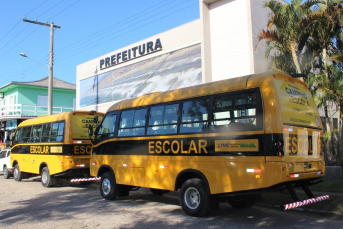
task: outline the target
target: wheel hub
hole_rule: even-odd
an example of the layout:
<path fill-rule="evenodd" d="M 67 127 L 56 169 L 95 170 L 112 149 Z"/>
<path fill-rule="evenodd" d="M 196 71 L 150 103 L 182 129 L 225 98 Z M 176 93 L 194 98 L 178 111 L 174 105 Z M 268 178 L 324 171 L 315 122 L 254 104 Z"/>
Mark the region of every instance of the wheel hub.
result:
<path fill-rule="evenodd" d="M 110 179 L 105 178 L 102 183 L 102 190 L 105 195 L 108 195 L 110 192 L 111 188 L 111 184 L 109 180 Z"/>
<path fill-rule="evenodd" d="M 193 187 L 191 187 L 187 189 L 184 195 L 184 200 L 187 207 L 191 209 L 195 209 L 199 207 L 200 203 L 200 195 L 199 191 L 195 188 Z"/>

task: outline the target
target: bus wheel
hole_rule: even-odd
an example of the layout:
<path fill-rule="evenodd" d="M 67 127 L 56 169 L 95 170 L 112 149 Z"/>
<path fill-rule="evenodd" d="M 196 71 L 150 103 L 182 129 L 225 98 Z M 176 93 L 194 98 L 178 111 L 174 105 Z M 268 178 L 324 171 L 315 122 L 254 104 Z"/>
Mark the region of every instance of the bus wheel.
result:
<path fill-rule="evenodd" d="M 100 192 L 102 197 L 108 200 L 114 200 L 117 196 L 118 191 L 117 188 L 116 182 L 114 176 L 109 172 L 105 172 L 101 177 Z"/>
<path fill-rule="evenodd" d="M 15 181 L 21 181 L 22 179 L 22 174 L 20 170 L 19 171 L 19 166 L 17 163 L 15 166 L 14 173 L 14 177 Z"/>
<path fill-rule="evenodd" d="M 158 195 L 159 196 L 169 192 L 169 190 L 165 190 L 159 189 L 150 188 L 151 191 L 154 195 Z"/>
<path fill-rule="evenodd" d="M 56 181 L 54 177 L 50 175 L 48 167 L 44 167 L 41 172 L 41 182 L 43 187 L 51 187 L 55 185 L 56 183 Z"/>
<path fill-rule="evenodd" d="M 239 208 L 239 209 L 251 207 L 254 203 L 255 200 L 254 195 L 242 195 L 238 196 L 228 197 L 227 199 L 230 205 L 235 208 Z"/>
<path fill-rule="evenodd" d="M 9 179 L 11 175 L 10 171 L 7 169 L 7 166 L 4 166 L 3 173 L 5 179 Z"/>
<path fill-rule="evenodd" d="M 180 203 L 184 212 L 189 215 L 192 216 L 203 216 L 209 213 L 210 209 L 210 195 L 207 190 L 205 182 L 199 179 L 190 179 L 183 183 L 183 184 L 181 188 L 180 195 Z"/>

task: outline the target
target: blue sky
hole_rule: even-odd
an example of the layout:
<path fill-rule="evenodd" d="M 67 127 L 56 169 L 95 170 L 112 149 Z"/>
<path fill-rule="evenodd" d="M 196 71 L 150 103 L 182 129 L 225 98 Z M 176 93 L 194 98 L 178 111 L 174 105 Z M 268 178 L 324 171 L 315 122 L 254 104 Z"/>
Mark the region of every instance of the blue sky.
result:
<path fill-rule="evenodd" d="M 14 81 L 22 82 L 39 80 L 48 76 L 50 37 L 50 27 L 23 22 L 24 15 L 27 20 L 35 20 L 46 23 L 53 23 L 62 28 L 54 30 L 54 77 L 72 83 L 76 83 L 76 66 L 80 64 L 128 45 L 199 18 L 199 0 L 74 0 L 0 0 L 0 87 Z M 45 67 L 27 58 L 21 57 L 18 53 L 23 53 L 46 66 Z"/>

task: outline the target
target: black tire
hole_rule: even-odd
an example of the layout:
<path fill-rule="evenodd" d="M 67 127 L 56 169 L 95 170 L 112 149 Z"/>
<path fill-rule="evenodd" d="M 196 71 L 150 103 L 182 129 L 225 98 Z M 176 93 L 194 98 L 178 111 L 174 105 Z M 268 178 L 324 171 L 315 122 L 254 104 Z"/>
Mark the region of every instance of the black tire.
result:
<path fill-rule="evenodd" d="M 227 199 L 229 203 L 232 207 L 240 209 L 244 208 L 248 208 L 252 206 L 253 205 L 255 200 L 255 196 L 253 195 L 242 195 L 238 196 L 228 197 Z"/>
<path fill-rule="evenodd" d="M 22 174 L 19 168 L 19 165 L 17 164 L 16 163 L 13 175 L 14 176 L 14 180 L 17 181 L 21 181 L 22 179 Z"/>
<path fill-rule="evenodd" d="M 113 175 L 109 172 L 105 172 L 101 177 L 100 192 L 102 197 L 107 200 L 113 200 L 117 197 L 118 191 L 118 190 L 114 175 Z"/>
<path fill-rule="evenodd" d="M 11 174 L 9 170 L 8 170 L 6 165 L 5 165 L 3 170 L 3 174 L 5 179 L 9 179 L 11 176 Z"/>
<path fill-rule="evenodd" d="M 205 182 L 199 179 L 193 178 L 194 179 L 190 179 L 183 183 L 180 193 L 180 203 L 182 208 L 185 213 L 191 216 L 203 216 L 209 213 L 210 211 L 210 205 L 211 201 L 210 198 L 210 194 L 206 186 Z"/>
<path fill-rule="evenodd" d="M 161 196 L 162 195 L 169 192 L 169 190 L 158 189 L 150 188 L 151 192 L 155 195 Z"/>
<path fill-rule="evenodd" d="M 51 187 L 57 184 L 56 179 L 52 176 L 50 174 L 48 167 L 44 167 L 41 172 L 41 182 L 43 187 Z"/>

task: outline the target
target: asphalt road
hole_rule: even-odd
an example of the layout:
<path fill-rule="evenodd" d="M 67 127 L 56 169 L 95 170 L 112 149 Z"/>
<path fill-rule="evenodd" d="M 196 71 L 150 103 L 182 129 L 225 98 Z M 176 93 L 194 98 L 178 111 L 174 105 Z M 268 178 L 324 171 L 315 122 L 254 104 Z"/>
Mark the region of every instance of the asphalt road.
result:
<path fill-rule="evenodd" d="M 60 187 L 48 188 L 43 188 L 39 179 L 24 180 L 16 183 L 13 179 L 5 180 L 1 175 L 0 180 L 0 228 L 101 228 L 241 228 L 309 228 L 313 229 L 320 228 L 342 228 L 343 220 L 335 218 L 336 216 L 294 210 L 288 211 L 282 211 L 278 209 L 256 205 L 248 209 L 236 209 L 225 203 L 221 203 L 220 210 L 205 217 L 199 218 L 187 216 L 182 210 L 179 204 L 178 193 L 174 192 L 159 196 L 155 196 L 147 189 L 131 192 L 129 197 L 118 198 L 114 201 L 108 201 L 101 198 L 97 182 L 87 186 L 82 186 L 76 183 Z"/>

